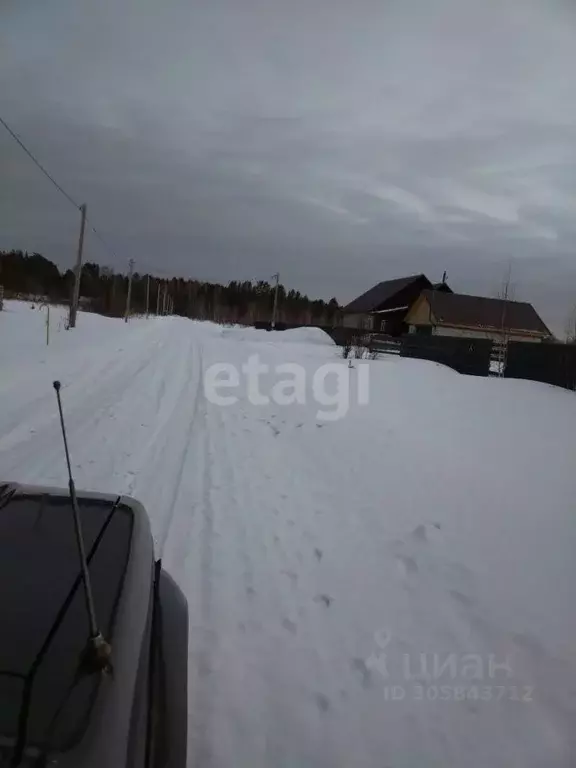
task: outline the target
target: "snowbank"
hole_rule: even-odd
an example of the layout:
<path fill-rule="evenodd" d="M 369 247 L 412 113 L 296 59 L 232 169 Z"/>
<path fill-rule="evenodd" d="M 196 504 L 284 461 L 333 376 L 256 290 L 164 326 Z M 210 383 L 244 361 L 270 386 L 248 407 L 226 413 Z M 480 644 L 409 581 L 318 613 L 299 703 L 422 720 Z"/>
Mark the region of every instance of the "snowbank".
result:
<path fill-rule="evenodd" d="M 334 342 L 328 334 L 319 328 L 305 327 L 280 331 L 269 331 L 243 326 L 219 326 L 221 329 L 221 335 L 225 338 L 233 338 L 237 341 L 276 343 L 307 344 L 316 344 L 326 346 L 334 346 Z"/>
<path fill-rule="evenodd" d="M 303 327 L 301 328 L 291 329 L 283 331 L 273 332 L 273 341 L 303 344 L 316 344 L 334 346 L 335 343 L 331 337 L 322 329 L 310 327 Z"/>

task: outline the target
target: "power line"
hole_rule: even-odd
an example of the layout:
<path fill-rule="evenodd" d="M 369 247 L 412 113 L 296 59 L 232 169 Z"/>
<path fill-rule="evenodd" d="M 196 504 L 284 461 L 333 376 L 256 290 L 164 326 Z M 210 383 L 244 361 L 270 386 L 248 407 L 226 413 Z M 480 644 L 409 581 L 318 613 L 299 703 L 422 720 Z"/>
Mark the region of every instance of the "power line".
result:
<path fill-rule="evenodd" d="M 90 228 L 92 232 L 106 249 L 110 252 L 115 259 L 120 260 L 118 256 L 114 250 L 107 242 L 104 238 L 96 229 L 91 223 Z"/>
<path fill-rule="evenodd" d="M 56 188 L 76 209 L 80 209 L 80 205 L 64 190 L 34 155 L 26 146 L 16 133 L 11 129 L 0 115 L 0 122 L 12 137 L 40 170 L 50 181 Z"/>
<path fill-rule="evenodd" d="M 77 209 L 82 209 L 82 206 L 75 201 L 64 189 L 47 170 L 42 164 L 28 148 L 21 139 L 6 122 L 0 115 L 0 122 L 11 136 L 45 176 L 66 199 Z M 100 242 L 111 254 L 119 263 L 121 261 L 115 251 L 90 221 L 86 219 L 92 232 Z"/>

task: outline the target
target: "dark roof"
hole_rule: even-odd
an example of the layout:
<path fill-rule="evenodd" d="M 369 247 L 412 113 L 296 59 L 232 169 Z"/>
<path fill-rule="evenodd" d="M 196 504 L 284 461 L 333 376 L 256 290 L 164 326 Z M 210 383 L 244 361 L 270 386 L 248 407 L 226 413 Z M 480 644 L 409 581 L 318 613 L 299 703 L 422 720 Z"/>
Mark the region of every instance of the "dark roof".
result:
<path fill-rule="evenodd" d="M 444 282 L 439 282 L 432 285 L 433 290 L 438 291 L 450 293 L 453 293 L 452 289 Z"/>
<path fill-rule="evenodd" d="M 425 290 L 422 295 L 426 297 L 432 308 L 433 313 L 437 323 L 443 325 L 489 328 L 499 329 L 503 327 L 511 331 L 526 331 L 546 335 L 552 335 L 531 304 L 525 302 L 521 302 L 492 298 Z"/>
<path fill-rule="evenodd" d="M 379 283 L 357 298 L 344 307 L 343 311 L 346 313 L 367 313 L 378 309 L 383 303 L 408 286 L 417 281 L 423 281 L 426 285 L 430 286 L 431 284 L 423 274 L 416 275 L 384 281 Z"/>

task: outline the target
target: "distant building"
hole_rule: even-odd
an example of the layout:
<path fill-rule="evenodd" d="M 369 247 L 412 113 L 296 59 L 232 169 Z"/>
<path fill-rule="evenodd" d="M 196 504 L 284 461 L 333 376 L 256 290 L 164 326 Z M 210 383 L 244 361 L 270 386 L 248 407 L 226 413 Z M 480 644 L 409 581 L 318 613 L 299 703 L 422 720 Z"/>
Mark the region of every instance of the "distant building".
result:
<path fill-rule="evenodd" d="M 511 341 L 529 341 L 534 342 L 549 341 L 553 339 L 552 334 L 530 303 L 443 292 L 425 289 L 410 308 L 405 317 L 405 321 L 411 333 L 415 333 L 474 338 L 500 339 L 504 336 Z"/>
<path fill-rule="evenodd" d="M 408 311 L 424 290 L 433 289 L 442 292 L 450 292 L 450 288 L 444 282 L 434 285 L 422 274 L 399 278 L 381 282 L 351 302 L 343 308 L 343 326 L 351 328 L 355 328 L 384 333 L 396 336 L 406 332 L 407 328 L 405 320 Z"/>

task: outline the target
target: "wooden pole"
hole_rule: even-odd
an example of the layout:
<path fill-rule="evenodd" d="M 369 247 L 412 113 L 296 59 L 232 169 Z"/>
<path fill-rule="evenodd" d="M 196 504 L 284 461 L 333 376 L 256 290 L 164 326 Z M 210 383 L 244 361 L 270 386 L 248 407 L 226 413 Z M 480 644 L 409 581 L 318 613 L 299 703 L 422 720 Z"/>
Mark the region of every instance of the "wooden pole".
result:
<path fill-rule="evenodd" d="M 75 328 L 76 324 L 80 290 L 83 248 L 87 206 L 85 203 L 80 206 L 81 218 L 81 223 L 76 262 L 75 269 L 75 277 L 72 298 L 69 315 L 69 328 Z"/>

